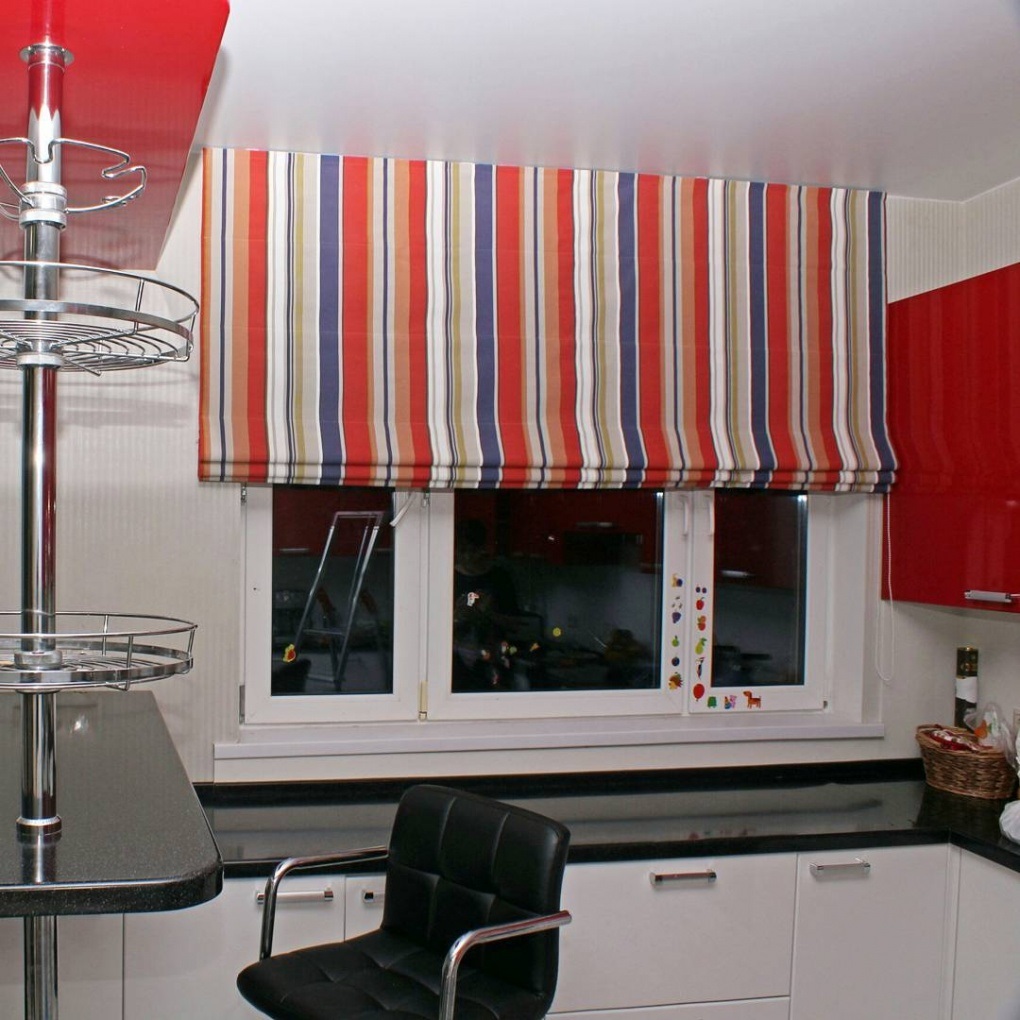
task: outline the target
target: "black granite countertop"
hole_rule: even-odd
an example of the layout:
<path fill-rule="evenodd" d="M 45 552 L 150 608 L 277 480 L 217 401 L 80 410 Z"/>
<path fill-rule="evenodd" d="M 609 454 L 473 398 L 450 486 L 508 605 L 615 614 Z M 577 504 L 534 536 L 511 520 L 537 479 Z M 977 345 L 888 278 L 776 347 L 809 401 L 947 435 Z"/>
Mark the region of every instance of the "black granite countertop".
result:
<path fill-rule="evenodd" d="M 1004 803 L 944 793 L 926 786 L 919 759 L 897 761 L 643 773 L 438 780 L 526 805 L 563 822 L 571 829 L 571 863 L 925 844 L 951 842 L 1020 872 L 1020 846 L 999 835 L 998 820 Z M 198 787 L 230 877 L 265 875 L 281 857 L 386 843 L 397 799 L 408 782 L 351 783 L 296 783 Z"/>
<path fill-rule="evenodd" d="M 62 833 L 41 851 L 18 839 L 15 822 L 20 810 L 20 699 L 13 694 L 0 699 L 0 761 L 0 916 L 50 915 L 158 911 L 187 907 L 214 898 L 222 887 L 222 867 L 218 851 L 201 807 L 150 691 L 62 693 L 57 698 L 56 766 L 57 809 L 62 819 Z"/>

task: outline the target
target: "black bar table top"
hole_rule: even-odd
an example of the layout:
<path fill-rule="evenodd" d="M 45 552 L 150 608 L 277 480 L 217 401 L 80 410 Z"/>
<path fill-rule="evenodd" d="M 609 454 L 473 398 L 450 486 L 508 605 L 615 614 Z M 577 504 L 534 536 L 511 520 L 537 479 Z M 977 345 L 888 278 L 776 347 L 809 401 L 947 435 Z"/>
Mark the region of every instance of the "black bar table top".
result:
<path fill-rule="evenodd" d="M 98 690 L 57 694 L 56 761 L 56 803 L 63 827 L 58 839 L 37 845 L 20 838 L 15 823 L 20 810 L 21 762 L 20 697 L 11 693 L 0 701 L 0 917 L 160 911 L 188 907 L 214 898 L 222 887 L 222 862 L 206 817 L 174 747 L 151 691 Z"/>

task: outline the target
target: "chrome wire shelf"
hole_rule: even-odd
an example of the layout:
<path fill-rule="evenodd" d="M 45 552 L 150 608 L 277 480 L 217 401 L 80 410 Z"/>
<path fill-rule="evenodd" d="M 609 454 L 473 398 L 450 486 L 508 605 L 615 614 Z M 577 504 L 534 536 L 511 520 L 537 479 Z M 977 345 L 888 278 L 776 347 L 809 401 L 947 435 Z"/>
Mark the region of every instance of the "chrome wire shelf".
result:
<path fill-rule="evenodd" d="M 64 214 L 88 213 L 121 207 L 136 198 L 144 191 L 147 180 L 147 168 L 132 163 L 129 155 L 121 150 L 83 140 L 63 137 L 50 138 L 41 146 L 29 137 L 0 138 L 0 147 L 11 145 L 24 146 L 26 151 L 20 163 L 24 167 L 26 158 L 38 167 L 52 166 L 63 150 L 70 148 L 83 149 L 103 155 L 113 161 L 99 170 L 100 177 L 107 182 L 117 182 L 132 176 L 136 179 L 130 190 L 119 195 L 105 195 L 100 201 L 72 207 L 61 202 Z M 28 187 L 19 186 L 0 163 L 0 182 L 6 185 L 17 201 L 13 203 L 0 201 L 0 215 L 15 222 L 19 221 L 26 207 L 34 202 Z"/>
<path fill-rule="evenodd" d="M 24 632 L 0 632 L 0 692 L 42 693 L 96 687 L 110 687 L 125 690 L 136 683 L 147 682 L 187 672 L 192 668 L 192 651 L 196 624 L 175 618 L 135 614 L 59 612 L 54 615 L 52 631 Z M 0 628 L 20 624 L 23 616 L 20 612 L 0 612 Z"/>
<path fill-rule="evenodd" d="M 34 261 L 0 261 L 0 368 L 15 368 L 34 363 L 56 364 L 60 368 L 95 373 L 187 360 L 192 349 L 192 331 L 199 306 L 193 297 L 177 287 L 152 278 L 120 270 L 69 263 Z M 54 299 L 23 297 L 24 276 L 49 271 L 59 276 L 61 298 Z"/>

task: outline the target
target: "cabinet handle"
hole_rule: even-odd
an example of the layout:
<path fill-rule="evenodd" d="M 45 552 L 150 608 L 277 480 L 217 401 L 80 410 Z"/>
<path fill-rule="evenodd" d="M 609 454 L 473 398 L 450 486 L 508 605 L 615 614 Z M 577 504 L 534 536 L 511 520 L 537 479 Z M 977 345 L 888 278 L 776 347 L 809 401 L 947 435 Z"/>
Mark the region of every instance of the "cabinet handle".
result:
<path fill-rule="evenodd" d="M 701 882 L 714 882 L 717 878 L 717 874 L 712 868 L 701 871 L 674 873 L 649 873 L 650 885 L 656 888 L 668 883 Z"/>
<path fill-rule="evenodd" d="M 866 874 L 870 872 L 870 862 L 857 857 L 854 861 L 828 864 L 810 864 L 810 869 L 813 875 L 818 876 L 857 873 Z"/>
<path fill-rule="evenodd" d="M 332 888 L 328 887 L 320 890 L 294 891 L 286 891 L 278 892 L 276 900 L 280 903 L 316 903 L 320 902 L 329 903 L 334 900 L 334 892 Z M 260 890 L 255 892 L 255 902 L 261 906 L 265 901 L 265 892 Z"/>
<path fill-rule="evenodd" d="M 999 592 L 979 590 L 968 590 L 964 592 L 964 598 L 971 601 L 1001 604 L 1012 604 L 1015 600 L 1020 599 L 1020 593 L 1015 593 Z"/>
<path fill-rule="evenodd" d="M 385 898 L 385 894 L 373 891 L 374 890 L 364 890 L 361 895 L 362 902 L 365 904 L 381 904 Z"/>

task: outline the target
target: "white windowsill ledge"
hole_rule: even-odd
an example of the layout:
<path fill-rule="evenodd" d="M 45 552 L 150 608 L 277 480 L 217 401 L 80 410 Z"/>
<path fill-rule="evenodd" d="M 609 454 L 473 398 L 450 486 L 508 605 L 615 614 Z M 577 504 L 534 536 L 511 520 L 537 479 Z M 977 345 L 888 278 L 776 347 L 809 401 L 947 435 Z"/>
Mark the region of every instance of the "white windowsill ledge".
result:
<path fill-rule="evenodd" d="M 786 713 L 754 714 L 741 712 L 741 717 L 706 717 L 662 718 L 656 717 L 516 720 L 502 721 L 444 721 L 344 724 L 328 726 L 262 725 L 242 726 L 239 742 L 214 744 L 214 760 L 229 760 L 413 753 L 418 752 L 450 752 L 768 741 L 855 739 L 883 738 L 884 725 L 828 715 Z"/>

